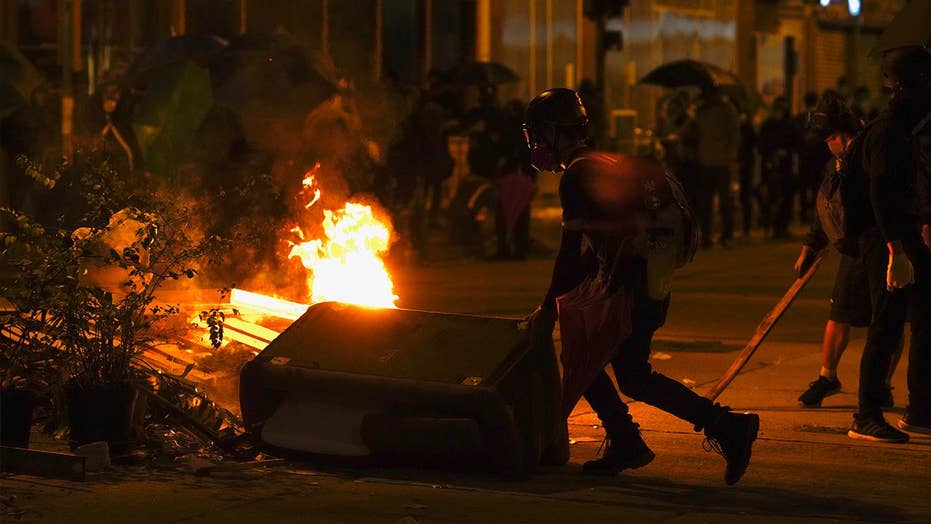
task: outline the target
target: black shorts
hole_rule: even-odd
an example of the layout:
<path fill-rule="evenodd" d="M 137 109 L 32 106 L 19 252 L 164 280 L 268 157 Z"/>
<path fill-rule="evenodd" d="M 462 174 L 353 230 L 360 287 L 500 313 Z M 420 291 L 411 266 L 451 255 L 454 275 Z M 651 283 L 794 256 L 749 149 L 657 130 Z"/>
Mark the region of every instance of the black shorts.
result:
<path fill-rule="evenodd" d="M 841 254 L 840 263 L 831 299 L 830 320 L 841 323 L 849 324 L 854 327 L 867 327 L 871 324 L 872 310 L 868 281 L 867 269 L 860 259 Z"/>

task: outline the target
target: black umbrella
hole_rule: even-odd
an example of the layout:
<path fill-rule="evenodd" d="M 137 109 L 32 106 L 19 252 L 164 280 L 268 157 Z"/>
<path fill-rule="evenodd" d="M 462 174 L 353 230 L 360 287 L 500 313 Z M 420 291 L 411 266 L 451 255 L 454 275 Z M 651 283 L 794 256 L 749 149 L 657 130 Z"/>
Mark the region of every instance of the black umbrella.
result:
<path fill-rule="evenodd" d="M 471 62 L 456 67 L 448 72 L 447 76 L 451 81 L 466 84 L 495 85 L 510 83 L 515 82 L 520 80 L 520 76 L 510 68 L 498 62 Z"/>
<path fill-rule="evenodd" d="M 715 65 L 690 59 L 684 59 L 667 63 L 659 66 L 640 79 L 639 84 L 648 84 L 671 88 L 687 87 L 691 86 L 702 87 L 710 87 L 726 85 L 733 85 L 742 86 L 741 80 L 733 73 Z"/>
<path fill-rule="evenodd" d="M 210 58 L 225 48 L 229 44 L 223 39 L 214 35 L 198 34 L 186 34 L 166 39 L 146 49 L 129 67 L 123 77 L 123 84 L 135 86 L 146 81 L 155 72 L 189 60 L 198 65 L 205 66 Z"/>
<path fill-rule="evenodd" d="M 15 47 L 9 44 L 0 42 L 0 117 L 6 116 L 21 106 L 29 103 L 34 91 L 44 83 L 42 75 L 22 53 Z"/>
<path fill-rule="evenodd" d="M 216 100 L 234 110 L 241 119 L 248 141 L 273 149 L 282 138 L 281 134 L 276 138 L 271 130 L 276 129 L 299 136 L 304 117 L 315 107 L 338 91 L 335 69 L 326 59 L 312 53 L 286 35 L 275 35 L 267 37 L 244 36 L 238 38 L 211 60 L 210 69 Z"/>
<path fill-rule="evenodd" d="M 871 55 L 879 54 L 892 49 L 911 46 L 926 47 L 931 46 L 931 0 L 910 0 L 904 7 L 893 19 L 881 35 L 876 44 L 870 51 Z"/>

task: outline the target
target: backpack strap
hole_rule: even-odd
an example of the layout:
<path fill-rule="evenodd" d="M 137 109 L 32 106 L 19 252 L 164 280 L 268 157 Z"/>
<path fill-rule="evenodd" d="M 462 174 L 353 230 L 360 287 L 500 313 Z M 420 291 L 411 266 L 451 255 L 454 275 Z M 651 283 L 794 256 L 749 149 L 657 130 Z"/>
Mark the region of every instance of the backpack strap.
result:
<path fill-rule="evenodd" d="M 923 131 L 924 127 L 931 121 L 931 111 L 925 117 L 916 124 L 912 130 L 912 137 L 916 136 Z"/>

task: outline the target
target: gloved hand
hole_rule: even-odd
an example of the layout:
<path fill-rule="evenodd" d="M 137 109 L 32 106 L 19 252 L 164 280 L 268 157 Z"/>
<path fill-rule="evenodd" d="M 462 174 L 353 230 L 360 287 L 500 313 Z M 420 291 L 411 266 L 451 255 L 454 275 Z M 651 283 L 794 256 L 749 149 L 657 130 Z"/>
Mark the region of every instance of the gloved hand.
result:
<path fill-rule="evenodd" d="M 794 269 L 797 277 L 800 278 L 807 272 L 816 258 L 818 252 L 807 246 L 803 246 L 800 254 L 794 266 Z"/>
<path fill-rule="evenodd" d="M 537 341 L 542 341 L 548 338 L 551 340 L 553 331 L 557 317 L 557 313 L 555 309 L 539 306 L 525 319 L 529 324 L 529 329 L 533 343 Z"/>
<path fill-rule="evenodd" d="M 911 262 L 901 248 L 901 242 L 894 242 L 889 244 L 889 260 L 887 270 L 887 289 L 890 291 L 903 288 L 915 282 L 915 278 L 914 269 Z"/>

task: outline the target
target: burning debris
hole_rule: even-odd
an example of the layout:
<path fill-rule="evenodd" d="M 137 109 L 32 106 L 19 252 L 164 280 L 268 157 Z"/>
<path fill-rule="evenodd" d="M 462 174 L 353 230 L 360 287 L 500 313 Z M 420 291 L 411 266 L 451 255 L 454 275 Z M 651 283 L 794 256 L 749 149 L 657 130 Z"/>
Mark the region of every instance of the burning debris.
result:
<path fill-rule="evenodd" d="M 311 304 L 326 301 L 336 301 L 372 307 L 394 307 L 398 297 L 393 290 L 393 283 L 382 258 L 388 251 L 391 244 L 392 230 L 389 220 L 377 218 L 372 205 L 349 201 L 339 210 L 324 209 L 323 238 L 307 239 L 302 227 L 296 226 L 290 231 L 297 236 L 298 242 L 291 242 L 290 258 L 298 258 L 308 271 L 308 284 Z M 304 209 L 310 209 L 322 196 L 315 174 L 319 168 L 319 164 L 304 176 L 302 194 L 310 199 Z"/>

